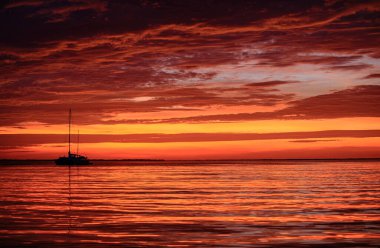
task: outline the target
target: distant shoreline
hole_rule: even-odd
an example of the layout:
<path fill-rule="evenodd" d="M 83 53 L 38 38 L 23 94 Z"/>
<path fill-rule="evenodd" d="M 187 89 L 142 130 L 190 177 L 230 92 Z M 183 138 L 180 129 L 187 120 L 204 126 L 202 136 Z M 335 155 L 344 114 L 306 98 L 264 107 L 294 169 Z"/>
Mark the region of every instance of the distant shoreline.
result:
<path fill-rule="evenodd" d="M 380 156 L 379 158 L 266 158 L 238 159 L 91 159 L 91 161 L 250 161 L 271 160 L 380 160 Z M 53 161 L 56 159 L 0 159 L 0 161 L 6 161 L 4 160 L 11 161 Z"/>

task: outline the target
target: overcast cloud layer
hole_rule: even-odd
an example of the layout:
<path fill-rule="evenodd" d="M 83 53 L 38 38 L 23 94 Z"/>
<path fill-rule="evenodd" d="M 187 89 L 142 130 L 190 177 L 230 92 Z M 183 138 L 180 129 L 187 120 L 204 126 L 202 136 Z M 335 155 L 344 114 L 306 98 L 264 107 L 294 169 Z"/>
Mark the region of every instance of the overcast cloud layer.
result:
<path fill-rule="evenodd" d="M 1 79 L 0 94 L 1 124 L 6 126 L 28 121 L 36 121 L 46 123 L 62 123 L 67 120 L 58 117 L 70 106 L 88 117 L 82 121 L 87 124 L 102 123 L 114 115 L 131 112 L 189 111 L 200 110 L 199 114 L 185 118 L 172 118 L 168 121 L 214 121 L 273 118 L 328 118 L 362 116 L 379 116 L 379 85 L 379 21 L 380 3 L 376 1 L 282 1 L 79 1 L 11 1 L 2 5 L 0 12 L 1 33 L 0 46 Z M 215 116 L 208 110 L 213 106 L 274 106 L 284 104 L 284 110 L 267 113 L 257 113 L 246 111 L 237 115 L 229 112 Z M 154 115 L 145 122 L 166 121 L 164 116 Z M 118 122 L 133 122 L 133 118 L 125 120 L 118 118 Z"/>
<path fill-rule="evenodd" d="M 67 109 L 73 108 L 76 125 L 103 125 L 112 130 L 114 124 L 155 124 L 159 125 L 188 124 L 234 123 L 238 126 L 251 121 L 306 120 L 329 120 L 344 118 L 380 117 L 380 2 L 339 0 L 287 1 L 145 1 L 57 0 L 21 1 L 3 1 L 0 7 L 0 128 L 2 149 L 11 150 L 29 146 L 55 143 L 54 133 L 45 132 L 46 136 L 36 136 L 33 144 L 27 142 L 30 125 L 40 125 L 43 129 L 67 123 Z M 83 136 L 89 143 L 102 141 L 119 142 L 124 137 L 128 142 L 197 142 L 243 140 L 257 140 L 257 131 L 230 134 L 227 129 L 215 135 L 195 128 L 187 133 L 178 132 L 177 136 L 167 136 L 164 130 L 148 131 L 139 136 L 109 137 L 95 131 L 93 136 Z M 283 139 L 285 134 L 291 144 L 336 143 L 343 134 L 334 129 L 323 140 L 308 131 L 299 138 L 279 131 L 272 139 Z M 344 128 L 362 134 L 368 132 L 377 133 L 372 124 L 366 129 Z M 24 136 L 12 136 L 7 130 L 24 130 Z M 376 137 L 359 135 L 354 138 Z M 321 132 L 330 132 L 326 127 Z"/>

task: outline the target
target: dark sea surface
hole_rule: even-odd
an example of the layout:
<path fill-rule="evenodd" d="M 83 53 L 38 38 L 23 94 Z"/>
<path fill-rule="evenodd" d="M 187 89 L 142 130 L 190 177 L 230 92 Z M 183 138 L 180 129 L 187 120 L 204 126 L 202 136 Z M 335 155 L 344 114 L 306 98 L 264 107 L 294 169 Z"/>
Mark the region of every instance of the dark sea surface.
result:
<path fill-rule="evenodd" d="M 379 247 L 380 241 L 380 161 L 305 161 L 176 161 L 164 162 L 96 161 L 94 165 L 78 167 L 55 166 L 52 162 L 26 162 L 22 165 L 12 165 L 3 164 L 0 168 L 0 247 Z"/>

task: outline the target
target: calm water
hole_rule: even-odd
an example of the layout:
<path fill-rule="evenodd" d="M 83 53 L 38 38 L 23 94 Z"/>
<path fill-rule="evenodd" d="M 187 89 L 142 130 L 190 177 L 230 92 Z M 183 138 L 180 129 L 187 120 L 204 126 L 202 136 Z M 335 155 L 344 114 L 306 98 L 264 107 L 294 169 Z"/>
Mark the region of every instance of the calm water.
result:
<path fill-rule="evenodd" d="M 211 163 L 158 162 L 152 163 L 100 162 L 90 167 L 59 167 L 52 165 L 0 166 L 0 247 L 7 247 L 285 247 L 377 247 L 380 241 L 380 162 L 291 162 L 247 162 Z"/>

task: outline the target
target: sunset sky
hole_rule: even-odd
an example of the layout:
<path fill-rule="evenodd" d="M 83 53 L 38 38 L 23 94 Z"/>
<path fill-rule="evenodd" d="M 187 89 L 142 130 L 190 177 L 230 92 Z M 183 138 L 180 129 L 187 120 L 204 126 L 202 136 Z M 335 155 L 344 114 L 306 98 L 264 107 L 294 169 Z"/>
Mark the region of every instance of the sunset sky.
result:
<path fill-rule="evenodd" d="M 77 141 L 76 132 L 80 130 L 80 153 L 90 158 L 213 159 L 300 158 L 347 158 L 380 157 L 380 1 L 342 1 L 336 0 L 314 1 L 215 1 L 137 1 L 66 0 L 60 1 L 3 1 L 0 12 L 0 158 L 54 159 L 67 153 L 68 109 L 73 111 L 72 140 Z"/>

